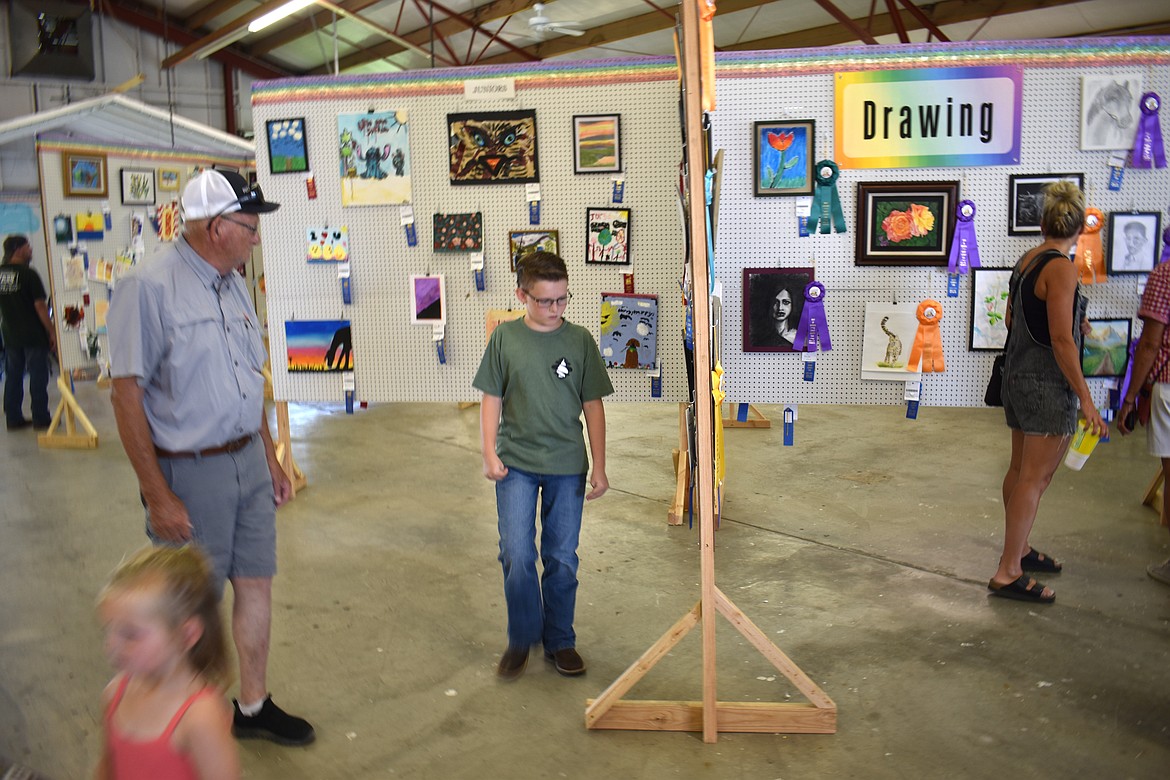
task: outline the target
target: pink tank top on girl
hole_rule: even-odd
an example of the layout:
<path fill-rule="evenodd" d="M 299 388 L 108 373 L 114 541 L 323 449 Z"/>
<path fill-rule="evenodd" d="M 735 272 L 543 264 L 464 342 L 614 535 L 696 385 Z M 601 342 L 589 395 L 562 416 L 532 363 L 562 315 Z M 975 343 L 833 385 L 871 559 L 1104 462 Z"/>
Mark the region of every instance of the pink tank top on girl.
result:
<path fill-rule="evenodd" d="M 114 780 L 198 780 L 196 770 L 188 758 L 175 750 L 170 741 L 176 727 L 190 706 L 202 695 L 219 695 L 214 688 L 208 687 L 196 692 L 181 705 L 161 735 L 152 740 L 141 741 L 128 738 L 119 733 L 114 723 L 113 715 L 127 688 L 129 677 L 125 676 L 121 681 L 105 715 L 107 740 L 112 764 Z"/>

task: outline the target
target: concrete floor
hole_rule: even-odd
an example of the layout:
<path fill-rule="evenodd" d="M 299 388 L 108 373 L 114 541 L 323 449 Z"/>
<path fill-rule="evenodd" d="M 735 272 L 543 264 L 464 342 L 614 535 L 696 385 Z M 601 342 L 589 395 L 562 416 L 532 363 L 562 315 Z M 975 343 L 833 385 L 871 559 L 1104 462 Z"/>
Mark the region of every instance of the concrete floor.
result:
<path fill-rule="evenodd" d="M 745 778 L 1166 778 L 1170 757 L 1170 588 L 1146 577 L 1145 566 L 1170 554 L 1170 535 L 1139 500 L 1155 468 L 1139 436 L 1102 445 L 1081 474 L 1061 468 L 1042 505 L 1033 541 L 1067 563 L 1051 608 L 987 598 L 985 583 L 994 570 L 1003 526 L 999 488 L 1009 449 L 999 410 L 926 408 L 911 422 L 900 407 L 801 406 L 794 448 L 783 448 L 781 430 L 728 430 L 729 481 L 722 527 L 717 536 L 717 584 L 838 703 L 840 731 L 832 736 L 723 734 L 715 745 L 689 733 L 589 732 L 583 726 L 584 700 L 601 692 L 698 599 L 697 531 L 666 526 L 676 415 L 674 404 L 608 405 L 611 493 L 586 508 L 577 627 L 588 675 L 565 680 L 534 655 L 526 675 L 510 685 L 494 678 L 494 665 L 505 641 L 492 486 L 480 476 L 477 408 L 393 403 L 346 415 L 338 407 L 291 405 L 295 455 L 312 484 L 278 516 L 281 575 L 277 578 L 270 683 L 277 702 L 315 722 L 319 738 L 306 750 L 253 742 L 239 746 L 248 778 Z M 0 755 L 58 779 L 84 777 L 99 752 L 99 691 L 109 678 L 91 605 L 104 579 L 122 555 L 145 542 L 134 477 L 117 440 L 106 391 L 83 383 L 77 395 L 103 437 L 97 451 L 41 450 L 30 431 L 0 435 Z M 798 694 L 726 622 L 718 620 L 719 699 L 782 702 Z M 696 630 L 633 691 L 632 699 L 698 699 L 701 662 Z"/>

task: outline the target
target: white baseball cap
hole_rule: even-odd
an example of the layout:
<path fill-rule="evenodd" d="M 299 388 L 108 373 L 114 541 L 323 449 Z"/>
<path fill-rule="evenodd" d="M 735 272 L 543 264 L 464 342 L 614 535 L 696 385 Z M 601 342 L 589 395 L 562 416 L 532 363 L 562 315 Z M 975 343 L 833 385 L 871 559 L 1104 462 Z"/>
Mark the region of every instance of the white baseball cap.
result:
<path fill-rule="evenodd" d="M 240 173 L 210 169 L 204 171 L 190 180 L 184 189 L 181 201 L 184 220 L 209 219 L 220 215 L 238 212 L 258 214 L 272 212 L 280 207 L 279 203 L 265 201 L 259 185 L 249 185 Z"/>

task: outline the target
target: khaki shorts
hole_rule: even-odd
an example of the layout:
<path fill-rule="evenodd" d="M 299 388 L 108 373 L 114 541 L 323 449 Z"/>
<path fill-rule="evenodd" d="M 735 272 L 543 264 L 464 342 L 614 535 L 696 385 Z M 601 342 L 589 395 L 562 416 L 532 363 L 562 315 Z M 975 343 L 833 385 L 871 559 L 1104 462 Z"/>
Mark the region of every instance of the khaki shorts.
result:
<path fill-rule="evenodd" d="M 1155 383 L 1151 397 L 1151 412 L 1150 419 L 1147 429 L 1147 438 L 1148 450 L 1151 455 L 1160 458 L 1170 457 L 1170 384 L 1160 383 Z"/>

